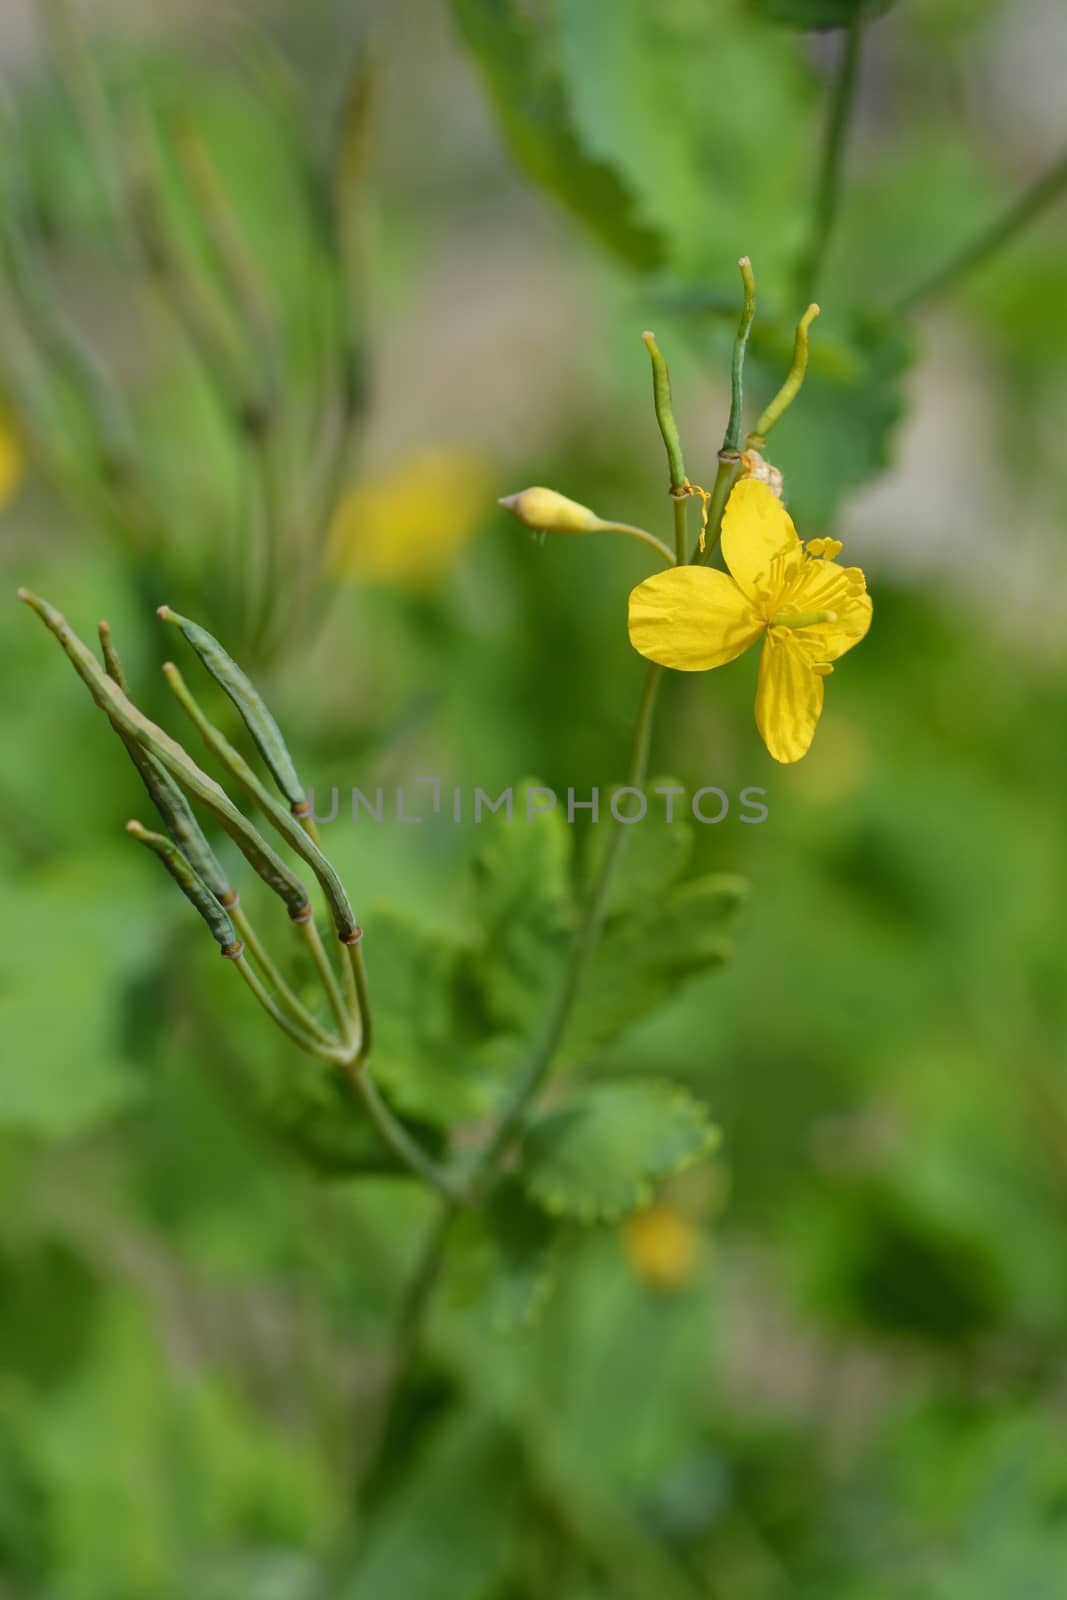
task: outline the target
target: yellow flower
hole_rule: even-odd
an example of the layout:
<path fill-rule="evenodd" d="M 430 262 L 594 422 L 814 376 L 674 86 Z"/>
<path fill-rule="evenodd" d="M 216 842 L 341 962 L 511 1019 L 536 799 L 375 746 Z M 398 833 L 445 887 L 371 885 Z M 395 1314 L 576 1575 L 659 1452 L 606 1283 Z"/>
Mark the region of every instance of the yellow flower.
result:
<path fill-rule="evenodd" d="M 14 417 L 5 402 L 0 399 L 0 507 L 7 505 L 14 497 L 23 476 L 25 468 L 25 459 L 21 437 Z"/>
<path fill-rule="evenodd" d="M 750 477 L 735 485 L 722 520 L 722 548 L 729 574 L 694 564 L 669 569 L 636 586 L 630 597 L 629 628 L 631 643 L 644 657 L 676 670 L 699 671 L 728 663 L 762 638 L 763 643 L 756 699 L 756 724 L 772 757 L 785 764 L 799 760 L 809 749 L 823 704 L 824 682 L 835 661 L 865 636 L 873 613 L 862 570 L 834 563 L 842 545 L 836 540 L 816 539 L 803 546 L 783 505 L 766 483 Z"/>
<path fill-rule="evenodd" d="M 486 509 L 490 479 L 485 463 L 464 451 L 431 447 L 413 454 L 403 468 L 351 488 L 338 507 L 330 534 L 329 569 L 335 577 L 356 577 L 418 589 L 431 587 L 444 576 L 461 547 L 473 536 Z"/>
<path fill-rule="evenodd" d="M 621 1228 L 622 1243 L 628 1259 L 636 1274 L 651 1287 L 668 1291 L 684 1286 L 693 1276 L 700 1251 L 700 1237 L 696 1228 L 675 1208 L 664 1203 L 658 1203 L 629 1217 Z"/>

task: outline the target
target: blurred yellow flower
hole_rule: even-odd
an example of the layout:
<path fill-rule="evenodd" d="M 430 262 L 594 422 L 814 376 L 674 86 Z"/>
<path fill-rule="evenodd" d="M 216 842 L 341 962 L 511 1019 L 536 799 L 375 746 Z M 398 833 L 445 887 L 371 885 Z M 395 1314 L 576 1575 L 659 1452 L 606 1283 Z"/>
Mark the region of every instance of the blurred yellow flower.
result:
<path fill-rule="evenodd" d="M 756 724 L 772 757 L 785 764 L 799 760 L 809 749 L 823 705 L 824 681 L 835 661 L 867 634 L 873 612 L 862 569 L 834 564 L 842 545 L 834 539 L 816 539 L 802 546 L 786 509 L 768 484 L 750 476 L 738 482 L 729 499 L 722 522 L 722 549 L 729 573 L 693 564 L 664 570 L 636 587 L 630 597 L 629 628 L 631 643 L 644 657 L 677 670 L 706 670 L 731 661 L 762 638 L 763 642 L 756 698 Z"/>
<path fill-rule="evenodd" d="M 0 507 L 5 506 L 14 498 L 25 471 L 25 457 L 21 437 L 13 414 L 4 402 L 0 401 Z"/>
<path fill-rule="evenodd" d="M 680 1288 L 690 1281 L 696 1268 L 700 1250 L 700 1234 L 692 1223 L 676 1209 L 664 1203 L 658 1203 L 630 1216 L 622 1226 L 621 1235 L 625 1252 L 636 1274 L 651 1287 L 663 1290 Z"/>
<path fill-rule="evenodd" d="M 392 583 L 407 588 L 425 588 L 440 579 L 460 549 L 475 532 L 491 491 L 488 467 L 480 459 L 462 451 L 445 448 L 429 448 L 410 456 L 402 468 L 355 486 L 340 502 L 331 531 L 328 568 L 335 577 L 352 577 Z"/>

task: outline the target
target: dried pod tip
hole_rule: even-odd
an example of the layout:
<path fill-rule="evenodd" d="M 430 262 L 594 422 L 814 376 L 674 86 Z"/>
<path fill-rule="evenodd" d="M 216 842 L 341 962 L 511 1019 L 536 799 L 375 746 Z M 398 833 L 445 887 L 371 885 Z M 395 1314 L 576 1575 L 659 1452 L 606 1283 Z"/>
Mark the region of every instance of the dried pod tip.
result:
<path fill-rule="evenodd" d="M 563 534 L 580 534 L 594 531 L 603 525 L 601 519 L 590 509 L 548 488 L 535 486 L 512 495 L 500 498 L 499 503 L 527 527 L 539 531 Z"/>
<path fill-rule="evenodd" d="M 163 620 L 176 625 L 180 625 L 181 619 L 168 605 L 164 604 L 157 607 L 156 614 Z"/>
<path fill-rule="evenodd" d="M 30 596 L 30 592 L 25 586 L 20 586 L 16 592 L 16 598 L 23 603 L 28 603 Z"/>

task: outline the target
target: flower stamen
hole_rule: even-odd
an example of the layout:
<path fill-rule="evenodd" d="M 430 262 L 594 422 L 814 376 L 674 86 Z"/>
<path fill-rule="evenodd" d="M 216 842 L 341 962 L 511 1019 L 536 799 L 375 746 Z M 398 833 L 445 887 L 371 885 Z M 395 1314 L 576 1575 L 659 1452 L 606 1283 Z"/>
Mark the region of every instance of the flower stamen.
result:
<path fill-rule="evenodd" d="M 831 623 L 837 621 L 837 613 L 831 610 L 817 610 L 795 611 L 784 610 L 776 613 L 771 620 L 771 626 L 793 630 L 807 628 L 822 623 Z"/>

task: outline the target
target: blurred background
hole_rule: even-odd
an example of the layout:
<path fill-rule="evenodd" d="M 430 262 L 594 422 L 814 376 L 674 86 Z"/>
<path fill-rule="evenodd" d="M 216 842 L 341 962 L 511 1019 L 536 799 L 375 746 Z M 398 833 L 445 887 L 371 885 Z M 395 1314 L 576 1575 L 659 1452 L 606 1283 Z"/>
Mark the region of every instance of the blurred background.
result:
<path fill-rule="evenodd" d="M 86 638 L 108 616 L 144 709 L 177 724 L 160 684 L 162 600 L 205 621 L 253 665 L 318 794 L 440 778 L 494 793 L 530 774 L 561 790 L 620 782 L 643 669 L 625 637 L 625 595 L 650 570 L 646 551 L 612 537 L 536 542 L 497 508 L 496 496 L 539 482 L 669 538 L 670 516 L 641 330 L 653 326 L 669 360 L 691 478 L 710 485 L 726 412 L 738 255 L 751 253 L 761 294 L 748 389 L 760 408 L 787 365 L 826 109 L 845 34 L 790 28 L 817 0 L 561 0 L 557 7 L 437 3 L 99 4 L 80 14 L 3 0 L 5 341 L 0 359 L 0 675 L 0 1595 L 5 1600 L 523 1600 L 706 1595 L 734 1600 L 1059 1600 L 1067 1567 L 1067 1134 L 1064 817 L 1067 209 L 1055 205 L 944 296 L 911 292 L 1063 155 L 1067 12 L 1054 0 L 937 0 L 893 6 L 865 26 L 838 225 L 821 276 L 810 383 L 771 441 L 802 536 L 838 535 L 875 595 L 873 632 L 835 673 L 812 754 L 792 769 L 774 765 L 751 724 L 756 661 L 666 682 L 652 765 L 691 787 L 766 788 L 767 823 L 695 828 L 695 863 L 750 880 L 732 960 L 610 1048 L 611 1070 L 661 1072 L 706 1100 L 724 1135 L 715 1161 L 682 1176 L 636 1221 L 563 1238 L 555 1290 L 532 1328 L 501 1334 L 445 1298 L 428 1334 L 422 1385 L 390 1474 L 360 1496 L 361 1461 L 379 1418 L 393 1312 L 429 1203 L 402 1179 L 353 1174 L 296 1103 L 301 1064 L 235 990 L 188 910 L 121 831 L 145 806 L 133 771 L 51 641 L 12 597 L 19 582 L 48 595 Z M 463 926 L 477 829 L 436 821 L 326 829 L 370 936 L 383 909 L 435 935 Z M 115 201 L 125 171 L 142 200 L 132 226 Z M 330 150 L 341 210 L 322 204 Z"/>

